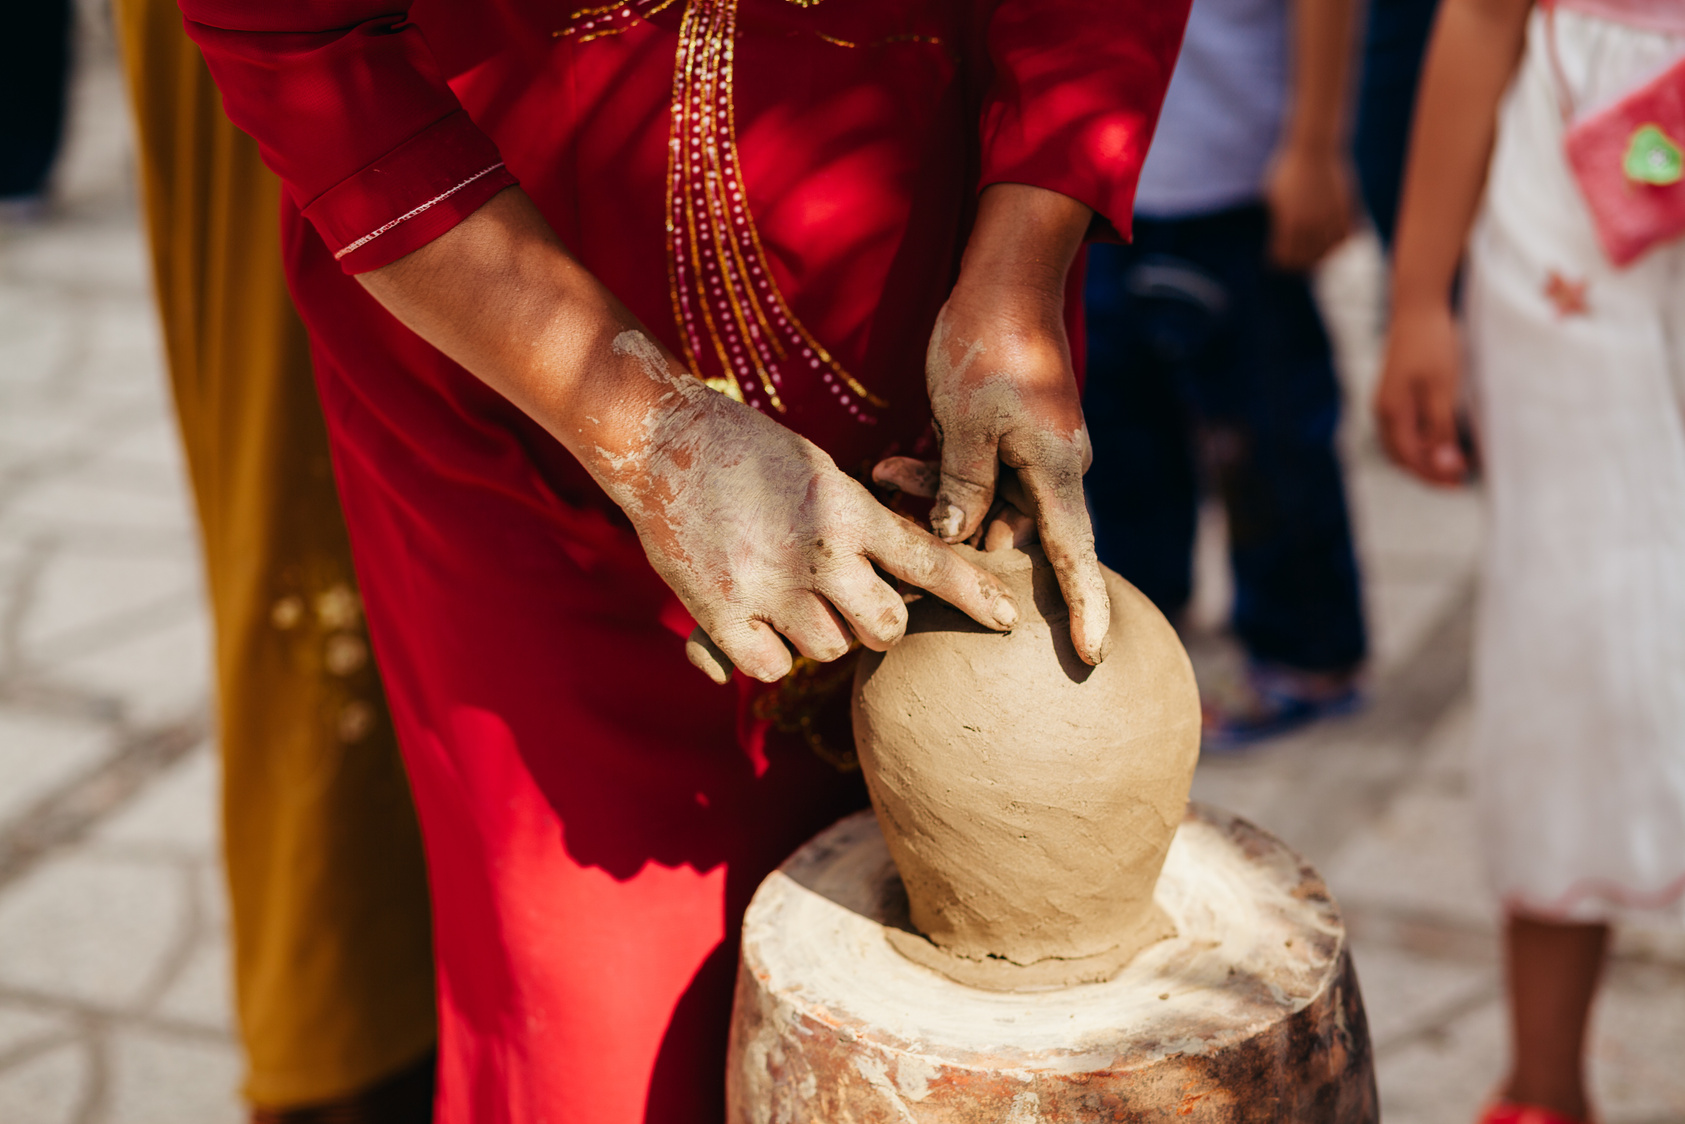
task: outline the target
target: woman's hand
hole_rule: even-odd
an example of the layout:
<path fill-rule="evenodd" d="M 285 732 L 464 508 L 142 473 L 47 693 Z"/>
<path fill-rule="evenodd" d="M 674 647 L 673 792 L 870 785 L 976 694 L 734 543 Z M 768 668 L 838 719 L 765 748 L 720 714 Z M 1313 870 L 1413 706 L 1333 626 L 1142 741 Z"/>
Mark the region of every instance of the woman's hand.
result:
<path fill-rule="evenodd" d="M 965 541 L 968 545 L 990 552 L 1026 547 L 1039 541 L 1036 517 L 1037 507 L 1029 498 L 1015 472 L 1004 467 L 997 482 L 995 498 L 980 531 Z M 925 499 L 934 499 L 940 487 L 941 475 L 939 463 L 902 456 L 892 456 L 878 463 L 872 473 L 874 484 Z"/>
<path fill-rule="evenodd" d="M 932 593 L 991 628 L 1008 629 L 1017 621 L 1017 607 L 997 579 L 963 561 L 938 539 L 891 512 L 812 443 L 758 412 L 708 389 L 684 372 L 647 335 L 630 329 L 614 340 L 615 353 L 632 359 L 662 394 L 643 427 L 642 436 L 618 455 L 587 456 L 586 463 L 631 519 L 653 565 L 690 610 L 700 627 L 686 648 L 692 662 L 723 684 L 733 664 L 755 679 L 772 682 L 788 674 L 793 660 L 779 633 L 808 658 L 829 662 L 848 652 L 852 637 L 881 652 L 903 636 L 908 618 L 903 600 L 873 567 Z"/>
<path fill-rule="evenodd" d="M 1073 641 L 1080 658 L 1095 665 L 1104 658 L 1111 614 L 1081 484 L 1092 457 L 1063 321 L 1066 275 L 1093 213 L 1084 205 L 1057 193 L 1024 185 L 998 184 L 985 190 L 957 285 L 938 317 L 927 354 L 927 383 L 941 447 L 940 476 L 931 516 L 932 528 L 947 542 L 962 542 L 976 535 L 993 507 L 1003 464 L 1014 471 L 1043 546 L 1070 609 Z"/>
<path fill-rule="evenodd" d="M 1461 484 L 1470 470 L 1458 440 L 1457 407 L 1460 378 L 1460 353 L 1456 327 L 1449 306 L 1442 302 L 1425 302 L 1419 306 L 1395 309 L 1388 337 L 1382 377 L 1374 400 L 1378 428 L 1388 453 L 1402 467 L 1429 483 L 1445 486 Z"/>

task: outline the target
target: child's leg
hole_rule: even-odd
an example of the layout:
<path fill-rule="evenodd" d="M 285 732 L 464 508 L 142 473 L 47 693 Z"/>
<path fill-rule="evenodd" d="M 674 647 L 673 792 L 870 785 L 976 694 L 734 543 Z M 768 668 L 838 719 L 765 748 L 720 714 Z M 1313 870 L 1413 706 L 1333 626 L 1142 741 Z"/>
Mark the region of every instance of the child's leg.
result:
<path fill-rule="evenodd" d="M 1511 1101 L 1543 1107 L 1575 1119 L 1587 1119 L 1589 1112 L 1584 1080 L 1584 1046 L 1589 1011 L 1597 986 L 1609 935 L 1608 925 L 1556 923 L 1513 914 L 1506 919 L 1505 944 L 1514 1059 L 1505 1094 Z"/>

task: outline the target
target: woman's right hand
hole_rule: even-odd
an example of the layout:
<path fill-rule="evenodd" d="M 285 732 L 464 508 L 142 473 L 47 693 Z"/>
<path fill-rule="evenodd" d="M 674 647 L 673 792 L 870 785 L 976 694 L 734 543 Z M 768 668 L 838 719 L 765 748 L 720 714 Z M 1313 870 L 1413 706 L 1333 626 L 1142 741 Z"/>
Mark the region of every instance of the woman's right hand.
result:
<path fill-rule="evenodd" d="M 1387 452 L 1398 465 L 1432 485 L 1453 486 L 1464 483 L 1470 469 L 1458 438 L 1457 411 L 1461 364 L 1457 328 L 1448 304 L 1437 302 L 1419 307 L 1395 308 L 1387 342 L 1383 370 L 1374 404 L 1378 429 Z"/>
<path fill-rule="evenodd" d="M 625 396 L 648 401 L 633 438 L 615 453 L 585 447 L 582 460 L 631 519 L 652 563 L 699 623 L 686 655 L 717 682 L 725 682 L 733 665 L 758 681 L 777 681 L 791 670 L 791 647 L 811 659 L 829 662 L 847 653 L 854 637 L 870 649 L 883 651 L 905 633 L 908 617 L 904 601 L 879 570 L 944 599 L 990 629 L 1011 629 L 1019 609 L 998 579 L 962 559 L 940 539 L 892 512 L 811 442 L 759 412 L 703 386 L 643 332 L 632 327 L 614 338 L 613 355 L 641 370 L 655 394 Z"/>

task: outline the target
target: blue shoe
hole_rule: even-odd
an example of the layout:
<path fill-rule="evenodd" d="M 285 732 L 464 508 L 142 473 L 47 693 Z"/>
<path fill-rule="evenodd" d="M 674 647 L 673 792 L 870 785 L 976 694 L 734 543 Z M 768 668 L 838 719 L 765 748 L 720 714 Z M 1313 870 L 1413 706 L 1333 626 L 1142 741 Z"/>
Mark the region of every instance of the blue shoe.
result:
<path fill-rule="evenodd" d="M 1307 673 L 1255 666 L 1249 673 L 1244 689 L 1233 703 L 1207 702 L 1203 707 L 1202 752 L 1232 753 L 1299 730 L 1319 720 L 1355 712 L 1368 701 L 1353 672 L 1336 678 L 1344 681 L 1333 686 L 1307 683 Z"/>

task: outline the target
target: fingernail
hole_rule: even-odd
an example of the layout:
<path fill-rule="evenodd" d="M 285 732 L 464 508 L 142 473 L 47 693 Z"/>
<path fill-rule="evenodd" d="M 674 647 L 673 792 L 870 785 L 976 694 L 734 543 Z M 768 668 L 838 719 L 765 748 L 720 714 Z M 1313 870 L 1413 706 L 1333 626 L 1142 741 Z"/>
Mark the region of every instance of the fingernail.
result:
<path fill-rule="evenodd" d="M 1015 603 L 1009 595 L 1003 593 L 994 601 L 993 610 L 996 621 L 1002 628 L 1010 629 L 1015 626 L 1019 618 L 1019 613 Z"/>
<path fill-rule="evenodd" d="M 932 506 L 930 520 L 932 529 L 937 536 L 950 541 L 958 535 L 963 523 L 963 517 L 961 511 L 949 501 L 939 497 Z"/>

